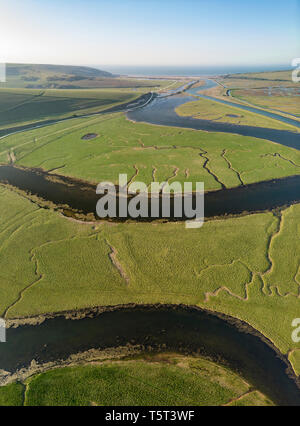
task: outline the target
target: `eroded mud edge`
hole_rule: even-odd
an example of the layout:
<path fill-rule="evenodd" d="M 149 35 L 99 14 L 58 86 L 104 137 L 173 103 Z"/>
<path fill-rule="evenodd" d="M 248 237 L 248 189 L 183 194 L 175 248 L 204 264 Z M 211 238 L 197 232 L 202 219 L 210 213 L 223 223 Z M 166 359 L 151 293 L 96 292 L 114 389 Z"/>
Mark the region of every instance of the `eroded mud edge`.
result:
<path fill-rule="evenodd" d="M 80 320 L 86 318 L 94 318 L 106 312 L 114 312 L 123 310 L 144 309 L 149 309 L 158 310 L 163 309 L 184 310 L 188 312 L 202 312 L 216 317 L 228 323 L 239 330 L 240 332 L 247 333 L 259 338 L 264 343 L 274 350 L 278 358 L 280 358 L 285 364 L 287 368 L 286 372 L 290 379 L 294 381 L 300 390 L 300 377 L 297 377 L 289 360 L 287 354 L 282 354 L 280 351 L 272 341 L 246 322 L 222 313 L 207 309 L 204 309 L 197 306 L 192 306 L 181 304 L 177 305 L 169 304 L 136 304 L 131 304 L 110 306 L 101 306 L 73 311 L 66 311 L 55 313 L 49 313 L 36 316 L 11 319 L 8 319 L 6 324 L 8 328 L 17 328 L 26 325 L 37 326 L 48 320 L 60 317 L 69 320 Z M 80 361 L 86 358 L 81 354 L 78 355 L 74 354 L 75 357 L 79 356 Z M 57 365 L 62 365 L 60 360 Z M 98 355 L 102 351 L 97 351 Z M 89 356 L 89 350 L 86 354 Z"/>

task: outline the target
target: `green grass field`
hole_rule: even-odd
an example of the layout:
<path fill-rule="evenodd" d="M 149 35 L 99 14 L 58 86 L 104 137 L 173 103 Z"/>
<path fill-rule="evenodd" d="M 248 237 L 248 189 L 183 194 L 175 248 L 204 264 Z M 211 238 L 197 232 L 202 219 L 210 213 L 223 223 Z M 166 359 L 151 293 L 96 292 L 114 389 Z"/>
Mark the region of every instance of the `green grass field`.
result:
<path fill-rule="evenodd" d="M 155 303 L 196 305 L 228 314 L 246 321 L 270 339 L 283 353 L 300 348 L 291 340 L 292 320 L 299 317 L 298 278 L 299 247 L 298 243 L 300 206 L 294 206 L 285 210 L 281 221 L 271 213 L 208 222 L 199 230 L 186 230 L 184 223 L 148 224 L 106 224 L 84 225 L 70 221 L 49 210 L 43 210 L 10 190 L 2 188 L 0 212 L 1 221 L 0 240 L 2 255 L 0 259 L 0 315 L 13 318 L 98 306 L 134 303 L 140 304 Z M 300 368 L 299 357 L 294 356 L 293 363 L 297 372 Z M 111 257 L 112 249 L 118 261 L 114 262 Z"/>
<path fill-rule="evenodd" d="M 297 131 L 297 127 L 287 124 L 271 118 L 261 116 L 261 115 L 246 111 L 230 105 L 221 104 L 217 102 L 205 99 L 201 99 L 196 101 L 187 103 L 182 105 L 175 110 L 180 116 L 191 116 L 194 118 L 209 120 L 224 123 L 228 123 L 240 125 L 261 127 L 278 129 L 282 130 Z"/>
<path fill-rule="evenodd" d="M 252 73 L 243 73 L 235 75 L 234 74 L 229 76 L 229 78 L 242 78 L 254 80 L 263 80 L 268 82 L 269 81 L 273 82 L 276 81 L 279 83 L 290 82 L 292 79 L 292 72 L 291 70 L 288 70 L 284 71 L 271 71 Z"/>
<path fill-rule="evenodd" d="M 300 168 L 300 151 L 263 140 L 236 135 L 186 130 L 132 123 L 119 114 L 102 117 L 94 117 L 72 120 L 49 127 L 10 136 L 0 141 L 0 163 L 10 162 L 13 156 L 16 165 L 41 168 L 48 170 L 59 169 L 59 174 L 78 178 L 96 183 L 108 180 L 117 183 L 120 173 L 126 173 L 129 178 L 150 184 L 154 179 L 159 182 L 168 181 L 181 181 L 204 182 L 206 191 L 221 189 L 220 181 L 226 188 L 238 186 L 242 183 L 246 184 L 299 174 Z M 88 133 L 95 133 L 99 135 L 96 139 L 86 141 L 81 138 Z"/>
<path fill-rule="evenodd" d="M 232 100 L 238 102 L 242 101 L 261 108 L 273 110 L 280 114 L 292 114 L 300 117 L 299 100 L 299 96 L 296 96 L 299 90 L 299 84 L 292 81 L 292 71 L 279 71 L 277 72 L 273 72 L 253 73 L 229 75 L 219 81 L 228 88 L 232 89 L 231 92 Z"/>
<path fill-rule="evenodd" d="M 0 128 L 12 127 L 18 125 L 32 123 L 44 120 L 56 119 L 68 117 L 78 114 L 83 114 L 101 111 L 120 104 L 132 101 L 138 97 L 141 93 L 120 89 L 77 90 L 47 90 L 7 89 L 0 89 Z"/>
<path fill-rule="evenodd" d="M 58 369 L 41 374 L 27 380 L 24 385 L 19 383 L 0 388 L 0 406 L 13 405 L 38 406 L 191 406 L 254 405 L 269 406 L 274 404 L 259 392 L 253 389 L 237 375 L 214 363 L 198 358 L 162 354 L 144 359 L 121 361 L 109 361 L 99 364 Z"/>
<path fill-rule="evenodd" d="M 0 406 L 4 407 L 11 406 L 21 406 L 23 405 L 24 397 L 25 386 L 23 384 L 19 383 L 14 383 L 1 387 L 0 388 Z"/>
<path fill-rule="evenodd" d="M 265 90 L 254 90 L 232 90 L 232 96 L 236 99 L 241 100 L 265 109 L 271 109 L 277 111 L 295 115 L 300 117 L 300 96 L 293 96 L 292 94 L 287 96 L 266 96 Z"/>
<path fill-rule="evenodd" d="M 276 86 L 289 87 L 297 87 L 297 84 L 294 83 L 292 79 L 292 71 L 277 71 L 273 72 L 250 73 L 244 74 L 235 74 L 229 75 L 222 79 L 220 81 L 224 84 L 229 88 L 241 88 L 245 89 L 258 88 L 272 87 Z"/>

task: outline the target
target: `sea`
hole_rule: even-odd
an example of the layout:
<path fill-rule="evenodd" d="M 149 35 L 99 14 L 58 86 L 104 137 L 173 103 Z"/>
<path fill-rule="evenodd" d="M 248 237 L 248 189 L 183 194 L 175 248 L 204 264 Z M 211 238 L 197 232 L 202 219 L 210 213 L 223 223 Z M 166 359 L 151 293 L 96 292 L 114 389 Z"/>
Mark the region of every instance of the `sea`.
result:
<path fill-rule="evenodd" d="M 252 65 L 232 66 L 228 65 L 220 66 L 131 66 L 119 65 L 121 66 L 113 65 L 97 65 L 93 67 L 116 74 L 124 76 L 136 76 L 138 77 L 149 76 L 153 77 L 158 76 L 162 76 L 166 77 L 171 76 L 187 76 L 191 77 L 195 76 L 214 76 L 218 75 L 242 73 L 275 71 L 290 70 L 291 68 L 291 64 L 280 64 L 276 65 Z"/>

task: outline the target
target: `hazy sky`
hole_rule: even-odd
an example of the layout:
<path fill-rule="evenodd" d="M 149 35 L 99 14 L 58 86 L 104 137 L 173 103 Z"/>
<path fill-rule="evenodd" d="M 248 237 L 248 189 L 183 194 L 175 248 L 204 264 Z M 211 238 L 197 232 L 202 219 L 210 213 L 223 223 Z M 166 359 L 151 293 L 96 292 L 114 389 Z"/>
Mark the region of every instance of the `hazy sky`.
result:
<path fill-rule="evenodd" d="M 99 65 L 175 65 L 282 64 L 290 63 L 292 58 L 300 56 L 300 0 L 56 0 L 0 0 L 0 62 L 18 62 Z"/>

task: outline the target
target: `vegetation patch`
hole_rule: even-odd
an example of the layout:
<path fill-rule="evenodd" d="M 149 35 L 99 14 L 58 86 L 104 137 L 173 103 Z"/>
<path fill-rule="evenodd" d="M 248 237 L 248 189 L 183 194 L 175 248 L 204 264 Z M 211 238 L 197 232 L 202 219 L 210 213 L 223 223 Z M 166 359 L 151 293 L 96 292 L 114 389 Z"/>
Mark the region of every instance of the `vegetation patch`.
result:
<path fill-rule="evenodd" d="M 240 405 L 273 405 L 271 401 L 258 392 L 254 393 L 248 384 L 237 375 L 225 368 L 204 359 L 164 354 L 149 356 L 145 359 L 139 359 L 123 361 L 109 361 L 99 364 L 65 368 L 58 369 L 44 373 L 27 380 L 26 385 L 25 406 L 157 406 L 201 406 L 232 405 L 234 401 L 238 401 Z M 8 405 L 23 401 L 18 399 L 18 385 L 10 385 L 0 389 L 0 405 Z M 6 399 L 1 399 L 1 391 L 7 395 Z M 253 395 L 246 398 L 249 392 Z"/>
<path fill-rule="evenodd" d="M 292 81 L 292 70 L 286 71 L 263 72 L 259 73 L 250 73 L 238 74 L 226 75 L 221 81 L 226 87 L 233 88 L 262 88 L 279 86 L 284 87 L 294 87 L 298 85 Z"/>
<path fill-rule="evenodd" d="M 1 258 L 0 291 L 1 315 L 9 319 L 100 306 L 113 306 L 123 304 L 178 304 L 195 305 L 233 316 L 247 322 L 267 337 L 285 354 L 300 347 L 291 338 L 293 319 L 299 317 L 297 266 L 300 257 L 298 239 L 299 204 L 282 211 L 283 222 L 278 216 L 268 213 L 208 222 L 199 230 L 187 230 L 182 223 L 148 224 L 111 224 L 107 223 L 83 224 L 61 217 L 50 210 L 39 209 L 36 205 L 7 189 L 1 188 L 0 224 Z M 296 357 L 292 365 L 299 371 L 299 361 Z"/>
<path fill-rule="evenodd" d="M 261 108 L 274 110 L 277 112 L 283 112 L 294 115 L 295 118 L 300 117 L 300 96 L 293 96 L 296 90 L 295 89 L 290 92 L 288 96 L 283 92 L 279 93 L 272 91 L 270 95 L 268 94 L 269 92 L 264 89 L 258 90 L 252 89 L 254 90 L 232 90 L 232 96 L 236 99 L 240 100 L 245 101 Z"/>
<path fill-rule="evenodd" d="M 11 89 L 0 89 L 0 128 L 23 125 L 40 121 L 65 118 L 87 113 L 100 112 L 111 107 L 135 100 L 140 94 L 128 90 L 106 89 L 100 89 L 96 91 L 90 90 L 41 90 Z"/>
<path fill-rule="evenodd" d="M 19 383 L 14 383 L 1 387 L 0 388 L 0 406 L 4 407 L 5 406 L 22 406 L 24 402 L 24 398 L 25 386 L 21 383 L 17 382 Z"/>
<path fill-rule="evenodd" d="M 194 102 L 189 102 L 182 105 L 175 110 L 180 116 L 193 116 L 193 118 L 203 119 L 212 121 L 242 125 L 270 128 L 286 130 L 297 129 L 294 126 L 280 122 L 274 119 L 266 117 L 262 117 L 261 115 L 248 111 L 243 111 L 242 114 L 234 113 L 234 111 L 241 111 L 238 107 L 222 104 L 219 102 L 202 98 Z"/>
<path fill-rule="evenodd" d="M 41 168 L 48 171 L 58 169 L 61 175 L 74 177 L 97 184 L 103 181 L 109 181 L 118 184 L 119 174 L 127 174 L 129 181 L 142 181 L 148 185 L 154 181 L 204 182 L 206 191 L 234 187 L 241 185 L 299 174 L 300 170 L 300 151 L 263 140 L 231 134 L 213 133 L 132 123 L 119 114 L 108 114 L 103 116 L 72 120 L 47 127 L 10 136 L 0 141 L 0 163 L 10 163 L 13 155 L 14 164 L 27 167 Z M 83 144 L 81 137 L 88 133 L 101 134 L 101 144 Z"/>
<path fill-rule="evenodd" d="M 273 111 L 273 110 L 278 114 L 284 114 L 291 115 L 295 118 L 300 117 L 299 101 L 300 91 L 299 83 L 293 82 L 292 75 L 292 71 L 279 71 L 277 72 L 269 72 L 240 74 L 228 75 L 219 81 L 227 90 L 227 95 L 231 95 L 233 100 L 240 102 L 245 102 L 253 106 Z"/>

